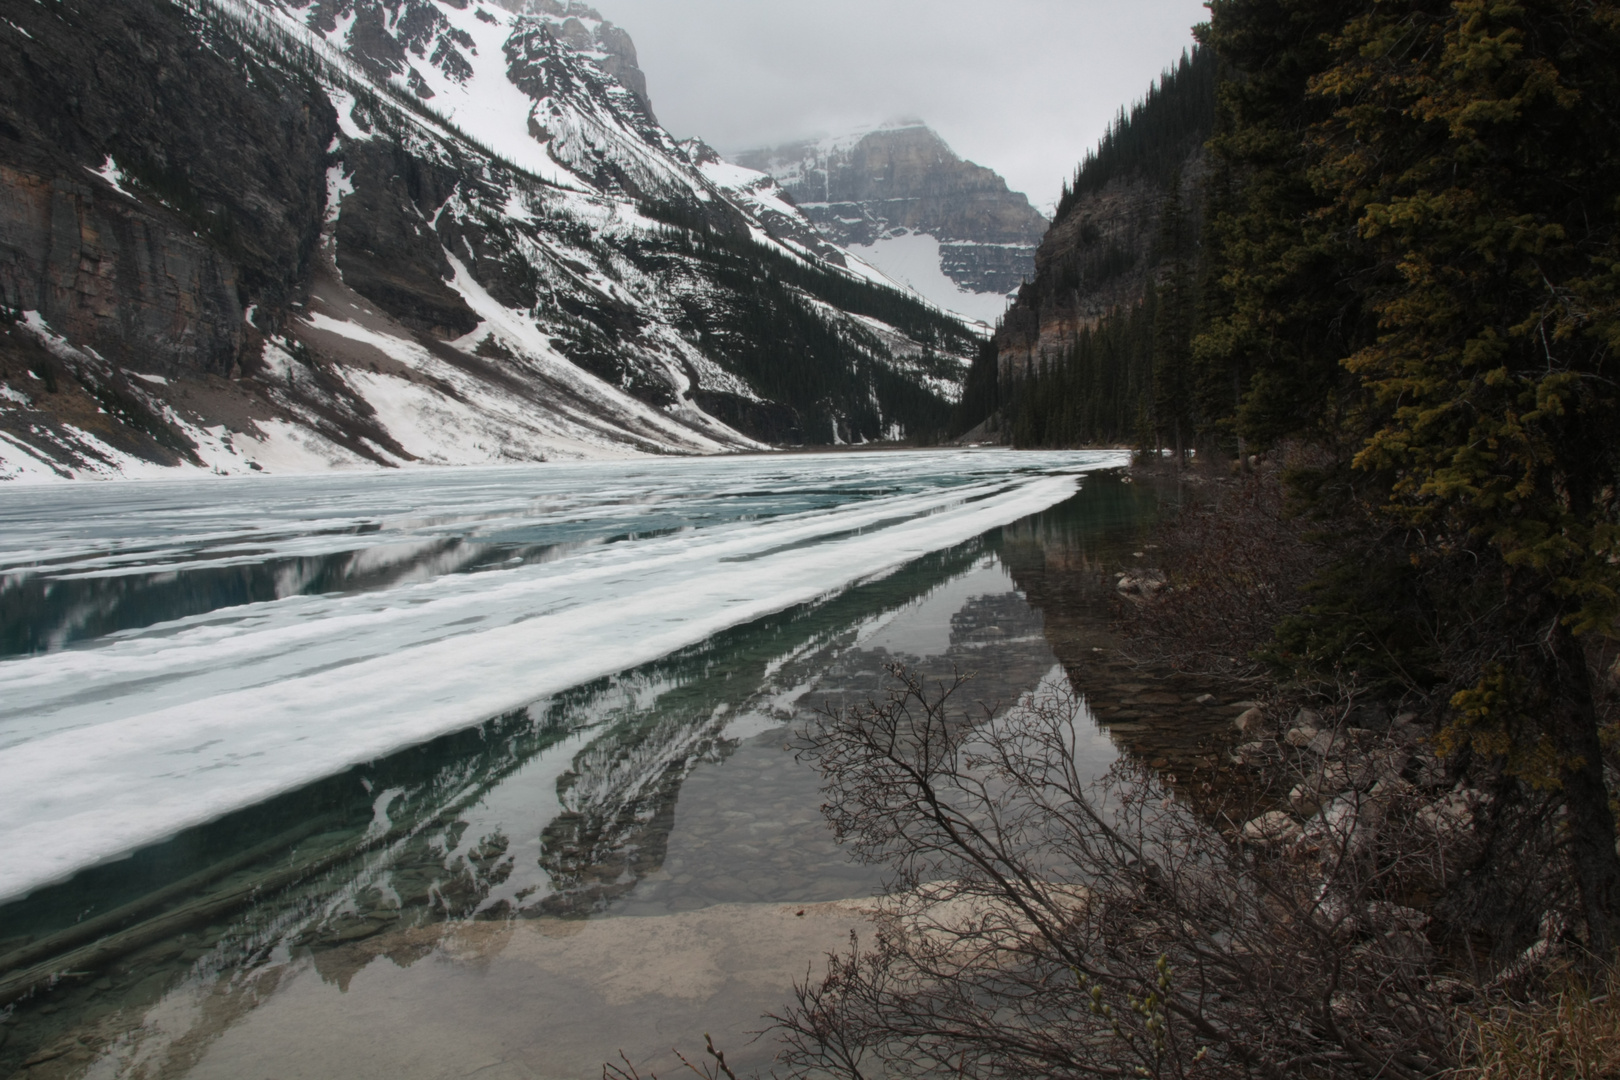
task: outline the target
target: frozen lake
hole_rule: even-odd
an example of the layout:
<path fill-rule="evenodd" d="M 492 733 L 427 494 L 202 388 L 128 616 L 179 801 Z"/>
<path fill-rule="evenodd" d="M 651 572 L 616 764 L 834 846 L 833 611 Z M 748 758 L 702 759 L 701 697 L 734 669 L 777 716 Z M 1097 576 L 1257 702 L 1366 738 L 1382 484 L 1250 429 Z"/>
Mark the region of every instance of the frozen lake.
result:
<path fill-rule="evenodd" d="M 963 715 L 1004 712 L 1059 685 L 1086 695 L 1076 747 L 1094 775 L 1128 754 L 1178 782 L 1200 784 L 1223 759 L 1207 736 L 1230 727 L 1229 703 L 1112 654 L 1113 572 L 1144 557 L 1142 533 L 1168 495 L 1118 475 L 1116 455 L 941 451 L 801 456 L 0 491 L 0 770 L 0 870 L 12 901 L 0 904 L 0 1074 L 25 1066 L 36 1080 L 98 1077 L 595 1077 L 622 1049 L 647 1075 L 712 1031 L 739 1068 L 768 1068 L 773 1046 L 750 1035 L 825 953 L 862 932 L 888 871 L 852 859 L 823 821 L 819 775 L 786 746 L 817 710 L 881 695 L 891 661 L 932 679 L 970 672 Z"/>
<path fill-rule="evenodd" d="M 1121 462 L 1118 454 L 945 451 L 708 459 L 172 483 L 107 483 L 0 491 L 0 607 L 8 658 L 0 661 L 0 774 L 8 778 L 0 810 L 0 900 L 10 899 L 100 861 L 341 770 L 679 650 L 729 627 L 824 596 L 1052 505 L 1074 494 L 1078 473 Z"/>

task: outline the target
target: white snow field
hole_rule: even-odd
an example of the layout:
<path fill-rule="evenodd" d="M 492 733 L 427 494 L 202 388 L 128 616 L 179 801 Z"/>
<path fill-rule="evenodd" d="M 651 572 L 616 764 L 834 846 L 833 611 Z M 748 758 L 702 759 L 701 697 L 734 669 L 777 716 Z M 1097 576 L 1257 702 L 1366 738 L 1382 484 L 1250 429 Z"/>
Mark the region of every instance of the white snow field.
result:
<path fill-rule="evenodd" d="M 697 643 L 719 631 L 837 591 L 1056 504 L 1071 495 L 1085 472 L 1124 463 L 1122 454 L 950 450 L 631 461 L 251 479 L 122 482 L 0 489 L 0 627 L 12 633 L 30 609 L 85 588 L 183 584 L 224 568 L 274 570 L 273 599 L 220 601 L 183 617 L 131 624 L 0 661 L 0 901 L 15 898 L 83 868 L 341 770 Z M 345 591 L 317 592 L 292 569 L 326 556 L 375 567 L 411 562 L 413 572 Z M 465 560 L 419 557 L 452 539 L 464 549 L 503 544 L 529 553 L 464 573 Z M 100 609 L 88 601 L 67 615 L 89 626 Z"/>
<path fill-rule="evenodd" d="M 940 308 L 969 320 L 992 326 L 1005 314 L 1010 302 L 1010 297 L 995 293 L 979 293 L 963 289 L 944 272 L 941 266 L 941 243 L 934 236 L 918 232 L 907 232 L 900 235 L 882 237 L 873 245 L 852 245 L 849 250 L 867 263 Z"/>

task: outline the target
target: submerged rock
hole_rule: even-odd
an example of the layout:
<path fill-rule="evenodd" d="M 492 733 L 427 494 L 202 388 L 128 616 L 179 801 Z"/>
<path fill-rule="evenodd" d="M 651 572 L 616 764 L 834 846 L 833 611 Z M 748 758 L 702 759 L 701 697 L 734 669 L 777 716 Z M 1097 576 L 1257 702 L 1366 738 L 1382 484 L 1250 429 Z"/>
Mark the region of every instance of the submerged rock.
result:
<path fill-rule="evenodd" d="M 1237 746 L 1231 753 L 1231 760 L 1237 764 L 1253 767 L 1263 766 L 1277 760 L 1276 743 L 1267 741 L 1254 741 Z"/>
<path fill-rule="evenodd" d="M 1129 597 L 1149 598 L 1164 590 L 1168 584 L 1165 572 L 1155 569 L 1144 569 L 1122 574 L 1116 586 L 1117 590 Z"/>

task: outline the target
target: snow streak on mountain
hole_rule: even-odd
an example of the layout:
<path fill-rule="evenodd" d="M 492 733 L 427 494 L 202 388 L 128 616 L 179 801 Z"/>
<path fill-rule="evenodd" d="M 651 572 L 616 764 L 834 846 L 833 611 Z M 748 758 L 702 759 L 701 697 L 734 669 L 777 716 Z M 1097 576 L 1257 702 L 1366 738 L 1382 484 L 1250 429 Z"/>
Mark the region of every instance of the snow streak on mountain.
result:
<path fill-rule="evenodd" d="M 739 450 L 783 443 L 843 443 L 922 434 L 942 428 L 975 339 L 961 324 L 825 239 L 770 176 L 723 162 L 701 142 L 677 142 L 658 123 L 628 35 L 582 4 L 533 0 L 519 9 L 471 0 L 52 0 L 20 7 L 0 31 L 0 363 L 0 479 L 173 474 L 174 469 L 289 472 L 351 465 L 466 464 Z"/>

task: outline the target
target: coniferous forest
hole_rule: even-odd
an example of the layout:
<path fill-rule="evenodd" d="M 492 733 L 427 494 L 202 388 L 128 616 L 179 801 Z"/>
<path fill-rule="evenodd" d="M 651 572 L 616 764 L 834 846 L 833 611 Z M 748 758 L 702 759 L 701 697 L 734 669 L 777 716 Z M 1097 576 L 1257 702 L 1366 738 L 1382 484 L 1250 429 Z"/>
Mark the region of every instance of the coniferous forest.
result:
<path fill-rule="evenodd" d="M 1123 189 L 1131 201 L 1145 204 L 1155 222 L 1137 246 L 1098 233 L 1088 220 L 1080 225 L 1074 250 L 1055 251 L 1034 282 L 1026 283 L 1009 320 L 1030 311 L 1038 318 L 1043 294 L 1080 295 L 1099 292 L 1136 277 L 1144 284 L 1129 300 L 1082 324 L 1072 336 L 1013 369 L 1003 361 L 1005 349 L 993 345 L 981 351 L 956 414 L 956 429 L 966 431 L 995 415 L 1017 447 L 1050 447 L 1116 443 L 1174 445 L 1178 437 L 1191 446 L 1193 398 L 1200 392 L 1188 356 L 1199 307 L 1201 224 L 1213 184 L 1184 178 L 1190 164 L 1197 165 L 1216 126 L 1218 62 L 1214 51 L 1202 45 L 1182 57 L 1133 108 L 1122 113 L 1063 190 L 1052 233 L 1062 233 L 1066 219 L 1088 211 L 1088 198 Z"/>
<path fill-rule="evenodd" d="M 1447 1077 L 1620 1076 L 1616 955 L 1620 955 L 1620 3 L 1587 0 L 1212 0 L 1196 51 L 1119 119 L 1066 191 L 1036 273 L 978 358 L 954 425 L 1023 447 L 1127 445 L 1189 482 L 1180 521 L 1161 530 L 1154 570 L 1121 574 L 1123 628 L 1175 647 L 1221 640 L 1222 660 L 1285 697 L 1314 704 L 1238 720 L 1243 768 L 1275 769 L 1297 751 L 1322 776 L 1408 735 L 1376 735 L 1361 718 L 1422 731 L 1404 744 L 1424 758 L 1420 771 L 1334 775 L 1340 802 L 1323 804 L 1314 778 L 1231 832 L 1262 855 L 1267 934 L 1321 930 L 1319 957 L 1292 966 L 1286 986 L 1250 968 L 1220 993 L 1252 996 L 1255 1010 L 1321 1032 L 1334 1049 L 1240 1065 L 1208 1075 Z M 1157 866 L 1123 904 L 1186 898 Z M 1111 250 L 1118 220 L 1156 203 L 1136 249 Z M 1440 872 L 1411 875 L 1410 845 L 1436 839 L 1450 863 Z M 1315 725 L 1335 710 L 1352 743 L 1340 759 Z M 1395 987 L 1442 952 L 1453 980 L 1426 977 Z M 1202 892 L 1160 925 L 1225 902 Z M 1280 1004 L 1296 986 L 1320 979 L 1314 1001 Z M 1206 1075 L 1203 1051 L 1163 1075 Z M 1318 844 L 1310 831 L 1332 818 L 1343 842 Z M 1413 783 L 1448 793 L 1414 812 Z M 1169 1052 L 1152 1043 L 1138 1072 L 1154 1073 Z M 1319 875 L 1286 898 L 1279 883 L 1295 873 Z M 1407 928 L 1368 928 L 1397 905 Z M 1376 953 L 1411 931 L 1416 951 Z M 1195 967 L 1212 936 L 1182 955 Z"/>
<path fill-rule="evenodd" d="M 963 429 L 993 418 L 1019 447 L 1124 443 L 1165 453 L 1179 466 L 1280 462 L 1290 513 L 1313 525 L 1321 559 L 1303 610 L 1279 625 L 1267 658 L 1282 672 L 1421 696 L 1442 721 L 1438 747 L 1495 776 L 1506 799 L 1557 790 L 1564 806 L 1560 827 L 1590 948 L 1607 957 L 1620 943 L 1620 866 L 1604 751 L 1615 735 L 1601 701 L 1620 600 L 1620 188 L 1620 3 L 1561 0 L 1325 3 L 1319 0 L 1214 0 L 1196 52 L 1111 130 L 1063 200 L 1068 214 L 1111 185 L 1152 179 L 1161 199 L 1150 273 L 1140 296 L 1077 328 L 1071 339 L 1020 364 L 1002 344 L 982 351 L 956 422 Z"/>

